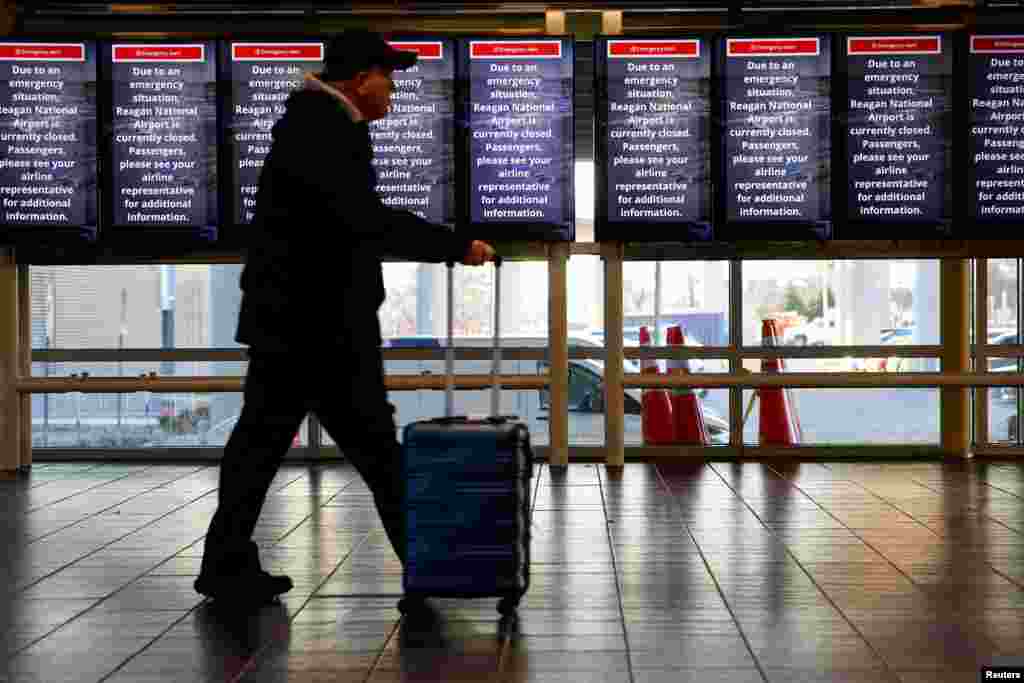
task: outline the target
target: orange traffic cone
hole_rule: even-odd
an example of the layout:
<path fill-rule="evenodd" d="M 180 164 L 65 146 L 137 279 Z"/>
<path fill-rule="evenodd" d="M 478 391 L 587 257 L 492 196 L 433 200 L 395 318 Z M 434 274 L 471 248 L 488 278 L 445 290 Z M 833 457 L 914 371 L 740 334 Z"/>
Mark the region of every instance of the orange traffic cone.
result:
<path fill-rule="evenodd" d="M 691 445 L 708 445 L 710 441 L 699 398 L 692 389 L 679 387 L 674 389 L 671 400 L 676 443 Z M 675 325 L 667 329 L 667 344 L 671 346 L 684 346 L 684 334 L 681 326 Z M 690 374 L 689 360 L 670 359 L 667 364 L 669 374 Z"/>
<path fill-rule="evenodd" d="M 673 443 L 674 438 L 674 430 L 671 399 L 666 389 L 643 389 L 642 394 L 642 427 L 644 443 L 653 445 Z M 652 359 L 641 359 L 641 373 L 646 374 L 658 374 L 657 362 Z M 651 338 L 647 327 L 643 325 L 640 329 L 640 346 L 651 346 Z"/>
<path fill-rule="evenodd" d="M 795 421 L 787 393 L 782 387 L 761 387 L 758 391 L 760 398 L 760 413 L 759 436 L 761 445 L 780 445 L 791 446 L 799 443 L 799 430 Z M 777 347 L 778 337 L 775 319 L 764 319 L 762 329 L 762 346 Z M 765 373 L 779 373 L 783 367 L 780 358 L 766 358 L 762 360 L 761 371 Z"/>

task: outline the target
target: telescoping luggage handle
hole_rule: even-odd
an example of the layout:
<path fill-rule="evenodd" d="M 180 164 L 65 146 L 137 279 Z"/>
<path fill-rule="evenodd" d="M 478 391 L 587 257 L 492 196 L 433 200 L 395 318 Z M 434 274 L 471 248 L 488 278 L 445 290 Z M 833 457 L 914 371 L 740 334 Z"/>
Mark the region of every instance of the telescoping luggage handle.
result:
<path fill-rule="evenodd" d="M 501 256 L 495 256 L 493 261 L 495 269 L 494 308 L 494 321 L 492 345 L 491 389 L 490 414 L 485 421 L 497 424 L 516 419 L 516 416 L 500 416 L 500 394 L 501 388 L 498 381 L 501 360 L 500 337 L 501 270 L 502 260 Z M 468 420 L 468 416 L 456 416 L 454 408 L 454 362 L 455 358 L 454 341 L 454 262 L 448 261 L 447 302 L 448 317 L 447 324 L 447 342 L 445 356 L 445 417 L 434 421 L 438 422 L 459 422 Z"/>

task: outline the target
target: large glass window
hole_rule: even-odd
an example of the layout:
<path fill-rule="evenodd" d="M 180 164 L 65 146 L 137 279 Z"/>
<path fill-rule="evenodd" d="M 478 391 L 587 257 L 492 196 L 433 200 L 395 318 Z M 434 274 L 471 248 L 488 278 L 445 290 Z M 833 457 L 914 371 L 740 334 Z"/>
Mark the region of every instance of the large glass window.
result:
<path fill-rule="evenodd" d="M 637 346 L 641 325 L 656 331 L 654 343 L 664 345 L 668 326 L 682 325 L 688 346 L 729 346 L 729 314 L 740 314 L 743 346 L 760 346 L 763 319 L 778 320 L 783 347 L 880 346 L 939 345 L 939 260 L 842 260 L 742 261 L 742 309 L 730 312 L 728 261 L 625 262 L 623 269 L 624 343 Z M 233 348 L 238 311 L 240 265 L 42 266 L 30 268 L 33 348 L 41 349 Z M 37 446 L 120 447 L 223 445 L 241 409 L 241 395 L 67 395 L 33 396 L 33 442 Z M 939 392 L 931 389 L 816 389 L 789 391 L 805 444 L 868 444 L 939 443 Z M 447 276 L 444 264 L 385 263 L 386 301 L 379 314 L 386 345 L 442 349 L 445 343 Z M 502 271 L 502 337 L 504 346 L 546 349 L 549 299 L 547 263 L 509 261 Z M 568 266 L 568 308 L 571 347 L 604 347 L 603 262 L 596 256 L 572 256 Z M 455 267 L 455 346 L 488 349 L 493 331 L 494 268 Z M 572 358 L 570 372 L 570 445 L 604 444 L 604 359 Z M 244 361 L 33 363 L 34 376 L 62 376 L 86 372 L 95 377 L 157 372 L 163 375 L 245 375 Z M 988 344 L 1019 345 L 1020 261 L 1016 259 L 988 260 Z M 853 355 L 785 360 L 785 372 L 939 370 L 939 358 L 862 358 Z M 549 399 L 545 391 L 504 391 L 500 410 L 527 419 L 536 444 L 548 443 Z M 988 391 L 990 441 L 1019 443 L 1019 392 L 1014 387 Z M 443 391 L 391 392 L 399 425 L 444 414 Z M 729 391 L 713 390 L 699 394 L 715 442 L 728 441 Z M 641 390 L 626 390 L 626 444 L 642 444 Z M 758 443 L 759 405 L 744 391 L 739 429 L 747 443 Z M 455 404 L 456 413 L 487 413 L 490 409 L 489 391 L 458 391 Z M 440 359 L 387 362 L 390 374 L 444 373 L 444 362 Z M 534 374 L 548 371 L 544 357 L 536 360 L 504 359 L 502 373 Z M 722 357 L 693 359 L 690 363 L 693 372 L 728 372 L 726 353 Z M 1017 371 L 1020 355 L 987 358 L 991 371 Z M 489 359 L 458 361 L 457 373 L 487 374 Z M 761 372 L 760 359 L 744 359 L 746 369 Z M 627 358 L 625 372 L 638 372 L 639 362 Z"/>

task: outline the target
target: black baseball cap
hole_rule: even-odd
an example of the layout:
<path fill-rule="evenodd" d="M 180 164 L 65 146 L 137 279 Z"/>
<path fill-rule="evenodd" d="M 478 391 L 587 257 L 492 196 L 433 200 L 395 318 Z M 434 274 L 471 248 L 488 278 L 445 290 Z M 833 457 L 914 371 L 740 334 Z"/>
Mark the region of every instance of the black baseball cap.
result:
<path fill-rule="evenodd" d="M 393 69 L 404 70 L 414 65 L 419 57 L 415 52 L 395 50 L 380 34 L 364 29 L 348 29 L 342 33 L 332 37 L 325 44 L 324 69 L 320 79 L 328 81 L 345 80 L 373 66 L 383 66 Z"/>

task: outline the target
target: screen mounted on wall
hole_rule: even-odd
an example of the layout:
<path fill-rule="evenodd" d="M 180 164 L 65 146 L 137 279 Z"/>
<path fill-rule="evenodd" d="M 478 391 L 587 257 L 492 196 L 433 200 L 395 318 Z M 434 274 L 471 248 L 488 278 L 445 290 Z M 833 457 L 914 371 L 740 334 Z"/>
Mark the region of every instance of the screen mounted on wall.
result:
<path fill-rule="evenodd" d="M 465 40 L 462 45 L 466 97 L 468 202 L 467 216 L 475 235 L 484 238 L 522 240 L 573 240 L 573 201 L 574 156 L 573 133 L 573 41 L 567 38 L 503 39 L 482 38 Z"/>
<path fill-rule="evenodd" d="M 722 87 L 721 91 L 723 154 L 722 198 L 724 231 L 727 239 L 779 240 L 783 239 L 831 238 L 831 38 L 827 35 L 797 37 L 727 37 L 719 40 Z"/>
<path fill-rule="evenodd" d="M 846 72 L 845 118 L 846 224 L 841 236 L 848 239 L 880 237 L 884 238 L 939 237 L 950 234 L 953 221 L 952 167 L 953 144 L 952 117 L 953 40 L 946 34 L 921 34 L 917 35 L 854 35 L 845 37 L 841 63 Z"/>
<path fill-rule="evenodd" d="M 968 81 L 967 180 L 967 221 L 973 228 L 985 231 L 978 236 L 999 236 L 1007 226 L 1019 226 L 1024 217 L 1024 31 L 1018 34 L 968 35 L 967 76 Z M 991 230 L 997 234 L 984 234 Z"/>
<path fill-rule="evenodd" d="M 707 241 L 712 239 L 710 119 L 711 55 L 707 38 L 674 38 L 642 39 L 624 38 L 600 38 L 595 41 L 596 141 L 597 187 L 596 236 L 598 240 L 635 241 Z"/>
<path fill-rule="evenodd" d="M 4 241 L 17 241 L 19 235 L 38 234 L 39 230 L 56 233 L 75 232 L 94 239 L 97 231 L 97 149 L 96 140 L 97 64 L 95 43 L 90 41 L 6 41 L 0 41 L 0 215 L 0 232 Z"/>
<path fill-rule="evenodd" d="M 110 135 L 108 162 L 110 221 L 114 227 L 143 233 L 155 230 L 215 239 L 218 220 L 216 75 L 214 41 L 179 43 L 108 43 L 103 45 L 105 70 L 109 80 L 110 99 L 106 112 Z"/>

